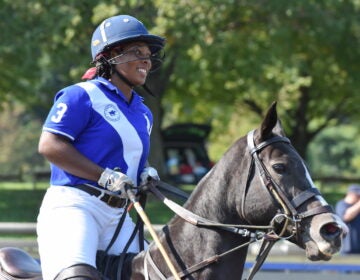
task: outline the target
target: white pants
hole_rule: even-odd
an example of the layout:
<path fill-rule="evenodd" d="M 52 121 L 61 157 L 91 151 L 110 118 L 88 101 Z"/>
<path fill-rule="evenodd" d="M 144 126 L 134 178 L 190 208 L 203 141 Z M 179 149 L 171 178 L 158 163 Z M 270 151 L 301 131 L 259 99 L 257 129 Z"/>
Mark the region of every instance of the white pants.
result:
<path fill-rule="evenodd" d="M 96 197 L 90 195 L 83 191 L 74 188 L 61 186 L 51 186 L 47 191 L 44 197 L 40 210 L 37 223 L 37 230 L 40 259 L 44 280 L 53 280 L 61 270 L 77 263 L 85 263 L 96 267 L 95 263 L 97 250 L 105 250 L 110 242 L 117 226 L 124 209 L 120 208 L 112 208 Z M 117 239 L 109 251 L 109 254 L 120 254 L 125 246 L 135 226 L 130 216 L 127 214 L 126 218 Z M 139 244 L 138 237 L 136 237 L 129 248 L 128 252 L 139 252 Z"/>

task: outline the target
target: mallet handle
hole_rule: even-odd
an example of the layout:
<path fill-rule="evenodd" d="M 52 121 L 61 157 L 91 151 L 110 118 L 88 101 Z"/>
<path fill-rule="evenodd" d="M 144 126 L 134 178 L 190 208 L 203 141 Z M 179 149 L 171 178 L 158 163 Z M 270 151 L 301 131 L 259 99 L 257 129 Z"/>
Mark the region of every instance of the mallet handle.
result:
<path fill-rule="evenodd" d="M 148 229 L 149 232 L 160 251 L 168 267 L 176 280 L 181 280 L 175 268 L 168 255 L 158 237 L 149 219 L 140 203 L 137 201 L 134 194 L 128 186 L 128 188 L 124 187 L 126 188 L 126 192 L 129 198 L 133 203 L 136 210 L 139 215 Z"/>

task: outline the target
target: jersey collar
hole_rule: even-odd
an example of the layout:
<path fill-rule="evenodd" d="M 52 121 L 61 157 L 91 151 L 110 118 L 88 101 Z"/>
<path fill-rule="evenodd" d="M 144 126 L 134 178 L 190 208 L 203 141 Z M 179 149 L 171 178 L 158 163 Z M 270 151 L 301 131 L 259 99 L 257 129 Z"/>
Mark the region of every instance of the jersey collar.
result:
<path fill-rule="evenodd" d="M 111 91 L 113 91 L 117 94 L 123 99 L 127 102 L 127 101 L 124 95 L 121 90 L 120 90 L 109 81 L 102 77 L 98 77 L 93 80 L 95 80 L 100 83 L 106 87 Z M 130 104 L 134 104 L 139 102 L 143 102 L 143 97 L 139 96 L 134 90 L 132 90 L 132 94 L 133 94 Z"/>

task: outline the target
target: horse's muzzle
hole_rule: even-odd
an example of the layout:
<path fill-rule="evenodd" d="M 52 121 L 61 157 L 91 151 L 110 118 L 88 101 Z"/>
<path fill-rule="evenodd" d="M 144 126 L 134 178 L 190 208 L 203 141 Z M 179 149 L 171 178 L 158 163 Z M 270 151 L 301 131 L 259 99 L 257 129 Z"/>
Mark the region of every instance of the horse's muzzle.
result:
<path fill-rule="evenodd" d="M 342 234 L 347 234 L 347 232 L 344 232 L 344 230 L 342 226 L 336 222 L 329 222 L 331 223 L 324 224 L 320 229 L 320 233 L 322 237 L 326 240 L 330 242 L 340 237 L 341 237 Z"/>

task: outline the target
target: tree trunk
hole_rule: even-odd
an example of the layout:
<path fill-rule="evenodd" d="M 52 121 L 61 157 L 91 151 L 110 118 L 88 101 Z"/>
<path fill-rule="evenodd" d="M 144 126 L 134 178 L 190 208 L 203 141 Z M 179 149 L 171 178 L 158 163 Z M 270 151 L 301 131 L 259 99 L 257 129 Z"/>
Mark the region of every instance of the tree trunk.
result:
<path fill-rule="evenodd" d="M 151 146 L 149 158 L 149 162 L 151 166 L 155 167 L 158 171 L 161 178 L 165 177 L 166 168 L 163 139 L 162 140 L 161 130 L 163 115 L 163 109 L 161 103 L 162 96 L 164 95 L 166 90 L 169 78 L 173 70 L 173 67 L 175 63 L 175 60 L 170 60 L 170 62 L 166 68 L 163 68 L 151 74 L 147 80 L 146 84 L 151 91 L 155 95 L 153 96 L 147 93 L 144 93 L 145 100 L 145 104 L 149 107 L 153 114 L 154 120 L 151 137 Z M 142 92 L 146 92 L 143 89 Z"/>
<path fill-rule="evenodd" d="M 308 104 L 310 100 L 309 95 L 309 87 L 300 87 L 301 94 L 301 98 L 300 96 L 298 107 L 297 107 L 293 116 L 292 115 L 293 121 L 290 121 L 291 125 L 291 133 L 289 136 L 293 145 L 303 159 L 306 160 L 306 152 L 310 141 L 311 135 L 309 131 L 308 122 L 308 118 L 307 114 Z"/>

